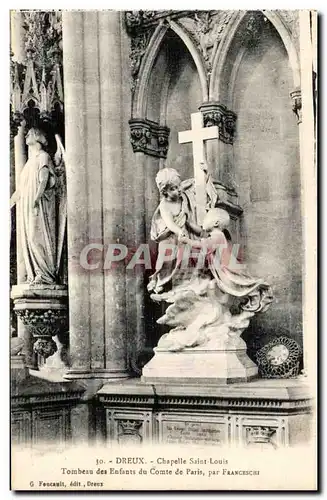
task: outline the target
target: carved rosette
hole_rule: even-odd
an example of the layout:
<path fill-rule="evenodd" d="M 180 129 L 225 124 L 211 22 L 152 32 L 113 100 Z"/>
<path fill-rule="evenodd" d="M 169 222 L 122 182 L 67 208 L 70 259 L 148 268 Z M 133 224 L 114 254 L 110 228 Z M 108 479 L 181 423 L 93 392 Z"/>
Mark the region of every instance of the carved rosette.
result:
<path fill-rule="evenodd" d="M 131 142 L 134 152 L 142 152 L 148 155 L 162 158 L 166 158 L 169 145 L 169 137 L 170 129 L 155 122 L 145 119 L 134 118 L 129 121 Z"/>
<path fill-rule="evenodd" d="M 274 446 L 272 442 L 272 437 L 276 432 L 276 428 L 271 427 L 267 426 L 250 426 L 246 428 L 246 437 L 247 445 L 260 445 L 264 444 Z"/>
<path fill-rule="evenodd" d="M 290 93 L 290 96 L 292 100 L 292 109 L 295 114 L 297 118 L 297 122 L 298 124 L 302 123 L 302 104 L 301 89 L 296 89 Z"/>
<path fill-rule="evenodd" d="M 235 133 L 236 127 L 236 123 L 237 115 L 232 111 L 227 109 L 224 105 L 214 102 L 209 102 L 204 104 L 199 108 L 203 115 L 204 126 L 207 127 L 214 126 L 218 126 L 219 134 L 219 139 L 223 142 L 227 144 L 233 144 Z"/>

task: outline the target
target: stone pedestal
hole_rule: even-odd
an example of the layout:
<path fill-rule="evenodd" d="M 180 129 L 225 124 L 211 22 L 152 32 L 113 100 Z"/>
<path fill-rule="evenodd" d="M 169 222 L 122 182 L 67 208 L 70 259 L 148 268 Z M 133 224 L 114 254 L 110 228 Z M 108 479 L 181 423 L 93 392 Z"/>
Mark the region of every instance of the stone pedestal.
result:
<path fill-rule="evenodd" d="M 242 384 L 236 384 L 226 387 L 212 387 L 202 384 L 190 386 L 174 384 L 144 384 L 138 378 L 118 384 L 105 385 L 96 393 L 99 404 L 105 408 L 106 416 L 105 438 L 108 445 L 123 444 L 133 444 L 145 445 L 158 444 L 215 446 L 219 447 L 236 446 L 261 450 L 263 446 L 272 449 L 300 445 L 308 442 L 313 434 L 313 422 L 311 414 L 311 399 L 309 390 L 301 380 L 294 379 L 272 380 L 262 379 Z"/>
<path fill-rule="evenodd" d="M 220 385 L 229 384 L 237 382 L 245 382 L 254 379 L 258 373 L 258 368 L 247 355 L 245 349 L 223 350 L 210 350 L 198 348 L 187 348 L 180 352 L 170 352 L 156 347 L 155 355 L 143 369 L 142 374 L 142 380 L 146 383 L 181 383 L 191 385 L 199 383 L 211 385 Z"/>

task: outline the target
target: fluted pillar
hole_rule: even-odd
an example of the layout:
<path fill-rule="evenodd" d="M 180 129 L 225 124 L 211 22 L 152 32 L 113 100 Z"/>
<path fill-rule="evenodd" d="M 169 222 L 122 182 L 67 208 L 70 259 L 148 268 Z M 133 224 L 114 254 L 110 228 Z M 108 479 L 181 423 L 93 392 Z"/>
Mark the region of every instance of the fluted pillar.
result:
<path fill-rule="evenodd" d="M 120 108 L 122 104 L 120 97 L 120 33 L 119 13 L 99 11 L 63 11 L 63 46 L 64 68 L 67 190 L 68 210 L 68 269 L 71 367 L 65 378 L 104 378 L 109 379 L 126 378 L 127 372 L 125 314 L 125 273 L 123 265 L 113 269 L 104 270 L 104 264 L 107 244 L 117 243 L 124 229 L 124 198 L 122 176 Z M 99 263 L 97 269 L 86 269 L 81 255 L 86 245 L 104 245 L 104 253 L 98 252 L 96 258 Z"/>

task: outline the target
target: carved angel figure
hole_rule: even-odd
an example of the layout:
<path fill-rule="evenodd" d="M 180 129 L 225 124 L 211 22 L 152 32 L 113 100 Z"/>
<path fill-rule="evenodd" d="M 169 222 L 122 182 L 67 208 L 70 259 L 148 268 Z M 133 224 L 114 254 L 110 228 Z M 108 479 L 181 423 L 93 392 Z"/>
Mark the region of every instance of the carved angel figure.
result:
<path fill-rule="evenodd" d="M 56 137 L 58 149 L 55 158 L 55 165 L 46 149 L 47 141 L 45 136 L 39 129 L 31 128 L 26 137 L 26 143 L 29 147 L 29 158 L 21 173 L 20 179 L 18 208 L 22 251 L 27 274 L 27 282 L 31 284 L 53 284 L 57 282 L 62 252 L 66 220 L 66 193 L 62 186 L 63 148 L 59 136 Z"/>
<path fill-rule="evenodd" d="M 150 278 L 148 286 L 148 291 L 153 291 L 156 293 L 160 293 L 166 289 L 166 285 L 170 285 L 172 279 L 179 270 L 182 258 L 182 254 L 177 251 L 176 257 L 169 261 L 165 261 L 162 257 L 169 245 L 172 245 L 173 251 L 178 248 L 180 238 L 185 237 L 195 238 L 201 236 L 202 228 L 195 223 L 195 207 L 196 203 L 194 179 L 189 179 L 182 182 L 177 171 L 172 168 L 164 168 L 157 173 L 156 181 L 161 197 L 161 201 L 154 214 L 152 219 L 151 232 L 151 239 L 159 243 L 156 271 Z M 207 173 L 206 186 L 208 204 L 210 207 L 215 206 L 217 195 L 216 191 L 210 176 Z M 207 165 L 203 163 L 201 166 L 206 173 Z"/>
<path fill-rule="evenodd" d="M 157 302 L 165 302 L 169 304 L 165 314 L 156 322 L 174 327 L 170 332 L 162 336 L 157 347 L 172 351 L 178 351 L 189 347 L 202 346 L 218 349 L 232 345 L 236 348 L 241 347 L 244 342 L 239 338 L 254 315 L 267 309 L 273 300 L 271 288 L 263 279 L 256 278 L 250 275 L 243 265 L 240 270 L 236 262 L 231 265 L 232 245 L 226 238 L 225 232 L 229 223 L 229 214 L 224 210 L 217 208 L 212 208 L 208 212 L 203 222 L 203 228 L 207 233 L 207 237 L 200 240 L 195 240 L 185 236 L 180 237 L 180 242 L 191 246 L 205 253 L 205 266 L 194 273 L 191 279 L 174 287 L 171 291 L 160 294 L 154 294 L 150 297 Z"/>

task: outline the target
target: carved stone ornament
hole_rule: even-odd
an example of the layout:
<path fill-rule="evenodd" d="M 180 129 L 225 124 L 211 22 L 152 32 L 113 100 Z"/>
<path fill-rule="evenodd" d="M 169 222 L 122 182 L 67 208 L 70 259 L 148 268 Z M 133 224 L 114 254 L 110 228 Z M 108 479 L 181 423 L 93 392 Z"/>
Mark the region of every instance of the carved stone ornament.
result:
<path fill-rule="evenodd" d="M 190 13 L 186 16 L 179 19 L 178 23 L 182 25 L 188 32 L 194 40 L 203 58 L 208 76 L 211 75 L 213 59 L 226 27 L 230 21 L 233 11 L 219 11 L 211 10 L 209 11 L 197 11 Z"/>
<path fill-rule="evenodd" d="M 46 359 L 51 356 L 57 352 L 57 346 L 53 339 L 51 338 L 38 338 L 34 344 L 33 347 L 34 352 L 39 355 Z"/>
<path fill-rule="evenodd" d="M 130 54 L 132 79 L 131 80 L 131 89 L 134 93 L 137 82 L 137 78 L 142 59 L 154 28 L 159 22 L 163 22 L 171 20 L 178 20 L 178 22 L 189 34 L 197 46 L 203 58 L 208 77 L 211 75 L 213 59 L 226 27 L 230 21 L 233 11 L 180 11 L 176 10 L 156 11 L 139 11 L 125 11 L 125 18 L 126 29 L 131 36 L 131 50 Z"/>
<path fill-rule="evenodd" d="M 241 33 L 241 41 L 242 45 L 248 48 L 252 48 L 256 46 L 260 40 L 264 24 L 268 21 L 263 14 L 259 11 L 254 11 L 248 14 L 246 21 L 245 29 Z"/>
<path fill-rule="evenodd" d="M 67 287 L 63 285 L 44 286 L 46 285 L 32 286 L 25 285 L 17 285 L 13 287 L 11 296 L 14 301 L 14 309 L 18 317 L 35 339 L 33 350 L 45 359 L 53 355 L 57 350 L 57 346 L 53 339 L 54 336 L 59 336 L 68 331 L 68 313 L 67 298 L 68 294 Z"/>
<path fill-rule="evenodd" d="M 61 330 L 66 327 L 67 317 L 67 312 L 66 308 L 58 309 L 19 309 L 19 303 L 16 301 L 16 314 L 29 329 L 35 338 L 51 337 L 60 334 Z"/>
<path fill-rule="evenodd" d="M 147 29 L 150 27 L 155 25 L 165 18 L 176 19 L 188 13 L 192 13 L 193 11 L 166 10 L 154 11 L 150 10 L 136 10 L 132 11 L 125 11 L 125 23 L 127 32 L 133 35 L 134 34 Z"/>
<path fill-rule="evenodd" d="M 296 116 L 297 116 L 298 124 L 302 123 L 302 104 L 301 89 L 297 89 L 293 91 L 290 94 L 292 101 L 292 109 Z"/>
<path fill-rule="evenodd" d="M 148 22 L 155 18 L 156 11 L 150 11 L 137 10 L 133 11 L 126 11 L 125 14 L 125 19 L 126 27 L 128 31 L 133 31 L 137 28 L 144 27 L 147 23 Z"/>
<path fill-rule="evenodd" d="M 246 426 L 247 442 L 248 445 L 269 444 L 273 446 L 273 444 L 271 441 L 272 436 L 276 433 L 276 428 L 271 427 L 267 426 L 251 426 L 247 427 Z"/>
<path fill-rule="evenodd" d="M 140 429 L 142 426 L 142 421 L 138 420 L 119 420 L 119 427 L 118 440 L 119 444 L 138 444 L 142 443 L 142 437 L 140 433 Z"/>
<path fill-rule="evenodd" d="M 12 62 L 11 79 L 11 109 L 13 129 L 13 133 L 18 132 L 14 127 L 25 119 L 28 127 L 38 125 L 40 121 L 53 122 L 60 120 L 63 112 L 63 103 L 64 99 L 62 77 L 62 34 L 61 11 L 34 11 L 22 11 L 24 21 L 23 26 L 25 30 L 24 40 L 25 44 L 25 59 L 22 64 Z"/>
<path fill-rule="evenodd" d="M 207 127 L 214 126 L 218 126 L 219 134 L 219 139 L 223 142 L 229 144 L 233 144 L 236 127 L 236 123 L 237 115 L 232 111 L 227 109 L 224 105 L 214 102 L 209 102 L 200 106 L 199 108 L 203 115 L 204 126 Z"/>
<path fill-rule="evenodd" d="M 120 420 L 119 423 L 122 433 L 131 435 L 135 434 L 139 434 L 139 429 L 140 429 L 142 425 L 142 421 L 136 420 Z"/>
<path fill-rule="evenodd" d="M 149 155 L 162 158 L 166 158 L 168 150 L 170 129 L 168 127 L 159 125 L 155 122 L 145 119 L 134 118 L 129 121 L 132 147 L 134 152 L 142 152 Z"/>
<path fill-rule="evenodd" d="M 130 62 L 131 74 L 131 90 L 133 94 L 135 91 L 138 79 L 138 75 L 143 57 L 150 39 L 151 37 L 152 31 L 147 31 L 139 34 L 131 38 Z"/>

